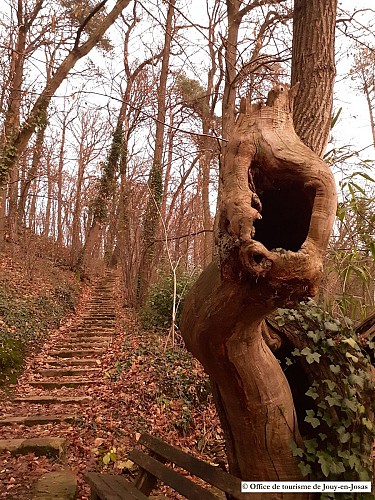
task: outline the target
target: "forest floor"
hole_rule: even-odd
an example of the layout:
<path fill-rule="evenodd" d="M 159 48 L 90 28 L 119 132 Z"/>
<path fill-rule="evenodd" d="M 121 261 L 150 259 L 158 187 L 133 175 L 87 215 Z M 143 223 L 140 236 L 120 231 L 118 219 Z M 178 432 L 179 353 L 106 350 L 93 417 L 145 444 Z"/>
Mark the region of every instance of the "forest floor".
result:
<path fill-rule="evenodd" d="M 0 440 L 51 437 L 66 439 L 66 457 L 49 458 L 31 453 L 15 456 L 8 451 L 0 451 L 0 498 L 19 500 L 32 498 L 36 481 L 46 473 L 70 468 L 78 477 L 78 500 L 89 499 L 89 488 L 83 480 L 83 472 L 104 471 L 117 474 L 124 474 L 131 479 L 135 473 L 134 466 L 127 458 L 127 453 L 135 446 L 139 433 L 147 431 L 209 462 L 221 465 L 225 463 L 222 432 L 208 388 L 208 380 L 199 364 L 182 347 L 166 345 L 167 337 L 155 331 L 143 331 L 133 311 L 122 307 L 119 279 L 114 277 L 111 305 L 116 317 L 113 324 L 104 325 L 102 332 L 108 335 L 105 349 L 91 357 L 91 366 L 81 365 L 86 371 L 85 375 L 66 376 L 50 378 L 57 366 L 53 361 L 56 351 L 67 348 L 66 342 L 77 341 L 77 336 L 94 314 L 100 312 L 95 286 L 100 287 L 100 282 L 85 288 L 81 295 L 75 314 L 67 317 L 60 327 L 51 332 L 42 349 L 31 354 L 27 359 L 24 371 L 17 384 L 0 393 Z M 25 425 L 20 422 L 4 424 L 8 418 L 26 416 L 42 416 L 47 422 L 43 424 Z M 49 405 L 21 400 L 30 397 L 55 397 L 58 402 Z M 64 381 L 77 381 L 77 387 L 64 387 Z M 50 383 L 45 387 L 38 387 L 46 381 L 55 381 L 56 388 Z M 85 398 L 78 404 L 73 404 L 74 398 Z M 67 416 L 73 417 L 67 422 L 58 420 Z M 179 498 L 172 494 L 167 492 L 168 498 Z"/>

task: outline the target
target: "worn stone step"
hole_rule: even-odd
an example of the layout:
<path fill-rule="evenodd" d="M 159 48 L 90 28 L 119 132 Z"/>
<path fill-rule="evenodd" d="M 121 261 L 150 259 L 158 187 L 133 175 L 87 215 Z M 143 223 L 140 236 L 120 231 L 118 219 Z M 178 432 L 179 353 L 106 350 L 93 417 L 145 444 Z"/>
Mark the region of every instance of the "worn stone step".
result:
<path fill-rule="evenodd" d="M 111 336 L 105 335 L 101 335 L 100 332 L 95 332 L 96 334 L 95 336 L 91 336 L 87 337 L 87 342 L 94 343 L 96 345 L 101 343 L 106 345 L 110 342 Z M 71 334 L 70 336 L 60 340 L 58 344 L 71 344 L 76 345 L 80 343 L 85 343 L 85 337 L 81 335 L 77 336 L 76 334 Z"/>
<path fill-rule="evenodd" d="M 87 385 L 100 385 L 103 381 L 99 379 L 89 379 L 67 380 L 63 380 L 59 380 L 55 380 L 53 381 L 47 380 L 31 381 L 27 383 L 34 387 L 41 387 L 47 389 L 51 389 L 64 387 L 73 388 L 82 386 Z"/>
<path fill-rule="evenodd" d="M 102 310 L 99 310 L 95 309 L 97 310 L 87 311 L 88 314 L 82 316 L 83 319 L 88 317 L 99 318 L 103 318 L 116 319 L 116 314 L 113 312 L 106 312 Z"/>
<path fill-rule="evenodd" d="M 41 369 L 38 373 L 44 377 L 51 377 L 72 376 L 76 376 L 93 373 L 98 373 L 102 369 L 98 368 L 69 368 L 47 369 Z"/>
<path fill-rule="evenodd" d="M 72 335 L 67 339 L 65 339 L 66 342 L 70 344 L 76 345 L 76 343 L 83 342 L 87 342 L 96 344 L 97 343 L 105 343 L 107 344 L 111 342 L 112 338 L 112 336 L 106 335 L 108 336 L 86 335 L 87 336 L 81 335 Z"/>
<path fill-rule="evenodd" d="M 113 334 L 115 328 L 111 327 L 104 327 L 100 325 L 91 325 L 90 327 L 81 325 L 83 326 L 81 326 L 74 330 L 72 330 L 72 332 L 79 333 L 91 333 L 97 335 L 99 334 L 104 336 Z"/>
<path fill-rule="evenodd" d="M 74 397 L 66 396 L 47 396 L 38 395 L 34 396 L 28 396 L 15 398 L 12 400 L 16 403 L 21 403 L 23 402 L 33 404 L 79 404 L 88 403 L 93 399 L 89 396 L 78 396 Z"/>
<path fill-rule="evenodd" d="M 115 315 L 111 316 L 107 316 L 99 314 L 90 315 L 92 314 L 88 315 L 83 315 L 81 318 L 83 322 L 92 321 L 112 322 L 115 322 L 116 318 L 116 316 Z"/>
<path fill-rule="evenodd" d="M 77 497 L 77 479 L 75 474 L 70 469 L 58 472 L 50 472 L 43 474 L 44 475 L 35 482 L 32 500 L 75 500 Z"/>
<path fill-rule="evenodd" d="M 75 421 L 77 417 L 73 415 L 64 415 L 60 416 L 52 415 L 46 416 L 37 415 L 33 416 L 26 416 L 8 417 L 0 419 L 0 426 L 8 426 L 17 424 L 20 425 L 30 426 L 39 425 L 43 425 L 51 423 L 71 423 Z"/>
<path fill-rule="evenodd" d="M 47 360 L 45 360 L 45 363 L 51 366 L 98 366 L 98 362 L 96 358 L 65 358 L 55 359 L 47 358 Z"/>
<path fill-rule="evenodd" d="M 4 451 L 8 451 L 15 455 L 25 455 L 32 452 L 35 456 L 44 456 L 58 458 L 61 460 L 65 460 L 66 450 L 66 443 L 65 439 L 53 437 L 46 437 L 45 438 L 13 439 L 0 440 L 0 452 Z"/>
<path fill-rule="evenodd" d="M 49 354 L 52 357 L 72 358 L 77 357 L 82 357 L 82 358 L 86 357 L 99 356 L 105 353 L 107 351 L 104 349 L 92 349 L 88 350 L 71 349 L 67 350 L 62 350 L 50 351 Z"/>
<path fill-rule="evenodd" d="M 84 321 L 86 322 L 82 325 L 84 329 L 85 328 L 88 328 L 88 326 L 93 326 L 99 328 L 101 328 L 114 329 L 116 325 L 114 324 L 110 326 L 108 323 L 106 323 L 102 325 L 102 322 L 100 321 L 95 321 L 89 320 L 91 321 Z"/>
<path fill-rule="evenodd" d="M 58 344 L 55 345 L 55 348 L 59 350 L 63 350 L 65 349 L 69 350 L 74 349 L 80 349 L 85 350 L 93 348 L 98 349 L 102 348 L 107 350 L 109 343 L 108 341 L 102 342 L 86 342 L 80 341 L 82 342 L 62 342 Z"/>

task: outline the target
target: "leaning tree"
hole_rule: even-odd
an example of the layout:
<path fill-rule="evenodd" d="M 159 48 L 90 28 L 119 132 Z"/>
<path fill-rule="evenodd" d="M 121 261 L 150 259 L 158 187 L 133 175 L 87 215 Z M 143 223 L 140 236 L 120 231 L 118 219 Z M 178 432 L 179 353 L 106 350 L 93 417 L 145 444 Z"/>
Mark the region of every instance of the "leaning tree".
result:
<path fill-rule="evenodd" d="M 315 398 L 324 397 L 320 408 L 308 410 L 307 422 L 312 422 L 312 430 L 320 424 L 318 413 L 328 425 L 339 420 L 337 405 L 353 404 L 353 394 L 340 384 L 345 371 L 345 381 L 356 373 L 339 368 L 349 361 L 342 347 L 359 348 L 353 339 L 339 340 L 338 325 L 314 310 L 306 321 L 296 310 L 285 319 L 301 320 L 289 327 L 281 314 L 271 317 L 277 308 L 287 308 L 316 294 L 321 276 L 323 260 L 336 213 L 336 195 L 334 179 L 327 164 L 321 159 L 330 129 L 334 75 L 334 32 L 337 0 L 294 0 L 292 86 L 280 84 L 271 89 L 266 104 L 253 104 L 242 98 L 238 117 L 234 119 L 235 82 L 233 53 L 242 17 L 250 5 L 241 8 L 241 0 L 227 0 L 230 42 L 227 46 L 227 60 L 230 64 L 224 97 L 223 119 L 230 122 L 226 144 L 222 155 L 216 236 L 218 256 L 201 274 L 186 300 L 181 320 L 181 330 L 187 347 L 200 361 L 211 378 L 214 398 L 224 432 L 230 472 L 244 480 L 300 480 L 311 471 L 311 465 L 300 463 L 306 447 L 301 436 L 294 399 L 296 381 L 289 383 L 280 364 L 271 350 L 285 350 L 306 354 L 308 359 L 299 366 L 307 380 L 325 379 L 332 390 L 337 387 L 337 394 L 327 402 L 318 383 L 308 393 Z M 339 475 L 346 467 L 317 452 L 311 454 L 322 466 L 323 472 L 334 471 Z M 322 355 L 311 345 L 317 341 L 335 349 L 334 361 Z M 367 426 L 371 428 L 366 401 L 355 400 Z M 305 494 L 284 494 L 276 498 L 307 498 Z M 327 331 L 322 333 L 312 325 L 318 319 Z M 308 445 L 315 450 L 315 439 L 312 431 Z M 339 436 L 346 435 L 352 423 L 348 423 Z M 366 374 L 365 360 L 359 369 Z"/>

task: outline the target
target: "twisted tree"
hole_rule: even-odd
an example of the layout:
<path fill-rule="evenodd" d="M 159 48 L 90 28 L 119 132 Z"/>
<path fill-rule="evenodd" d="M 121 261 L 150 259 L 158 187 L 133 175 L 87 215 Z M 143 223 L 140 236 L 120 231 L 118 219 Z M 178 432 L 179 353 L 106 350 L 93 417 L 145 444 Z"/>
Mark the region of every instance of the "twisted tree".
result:
<path fill-rule="evenodd" d="M 222 194 L 219 209 L 219 258 L 204 270 L 185 303 L 181 324 L 187 348 L 200 360 L 213 381 L 215 399 L 224 429 L 231 472 L 239 477 L 255 480 L 295 480 L 302 477 L 297 460 L 291 453 L 291 441 L 300 442 L 293 401 L 289 385 L 279 364 L 264 341 L 262 334 L 262 320 L 278 307 L 292 304 L 316 292 L 322 269 L 322 260 L 335 216 L 336 198 L 334 180 L 328 166 L 299 139 L 294 130 L 292 118 L 293 100 L 297 87 L 278 85 L 269 94 L 266 105 L 253 105 L 242 99 L 241 111 L 228 144 L 222 175 Z"/>

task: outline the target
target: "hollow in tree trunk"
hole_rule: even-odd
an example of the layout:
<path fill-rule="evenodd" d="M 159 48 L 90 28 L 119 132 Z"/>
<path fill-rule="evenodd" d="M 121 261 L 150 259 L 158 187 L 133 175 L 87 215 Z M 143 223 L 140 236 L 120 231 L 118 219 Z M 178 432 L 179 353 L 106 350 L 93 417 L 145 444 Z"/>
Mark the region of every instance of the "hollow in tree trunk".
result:
<path fill-rule="evenodd" d="M 316 293 L 322 271 L 322 261 L 334 220 L 336 205 L 336 196 L 334 179 L 327 165 L 299 139 L 294 130 L 292 119 L 293 98 L 298 87 L 278 85 L 270 91 L 266 105 L 250 105 L 246 100 L 242 100 L 240 113 L 228 143 L 222 173 L 222 190 L 219 205 L 218 243 L 219 257 L 204 270 L 186 300 L 181 320 L 181 329 L 187 347 L 201 362 L 213 381 L 214 396 L 225 435 L 230 472 L 245 480 L 260 481 L 293 480 L 302 479 L 297 459 L 291 454 L 292 441 L 300 443 L 300 439 L 293 401 L 288 383 L 277 361 L 263 340 L 261 328 L 262 320 L 276 308 L 290 305 Z M 272 498 L 307 498 L 306 494 L 273 494 Z M 268 497 L 262 493 L 251 498 Z"/>

